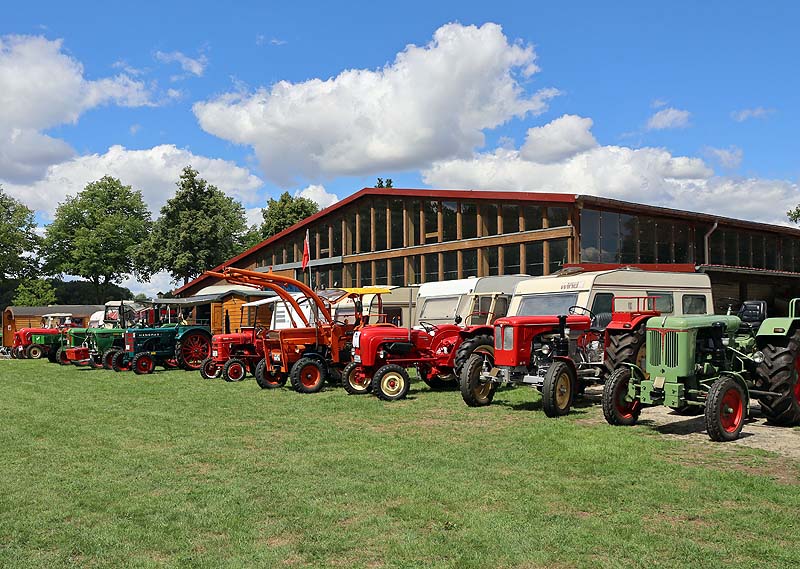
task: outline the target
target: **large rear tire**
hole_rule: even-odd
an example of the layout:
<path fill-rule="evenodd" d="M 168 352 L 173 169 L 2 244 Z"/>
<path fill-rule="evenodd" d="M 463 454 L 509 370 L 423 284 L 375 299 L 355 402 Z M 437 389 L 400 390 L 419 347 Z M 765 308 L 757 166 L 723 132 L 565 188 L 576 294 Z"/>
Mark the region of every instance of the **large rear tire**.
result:
<path fill-rule="evenodd" d="M 326 378 L 326 367 L 324 363 L 317 358 L 303 357 L 294 364 L 291 371 L 291 382 L 292 386 L 297 392 L 307 394 L 319 392 L 323 388 Z"/>
<path fill-rule="evenodd" d="M 542 390 L 543 409 L 547 417 L 558 417 L 568 414 L 574 399 L 577 381 L 574 373 L 571 367 L 566 363 L 562 361 L 554 361 L 545 374 Z"/>
<path fill-rule="evenodd" d="M 486 353 L 472 353 L 462 368 L 459 384 L 462 398 L 467 405 L 471 407 L 475 407 L 488 406 L 492 401 L 498 385 L 494 382 L 484 382 L 481 378 L 481 373 L 488 358 L 491 358 L 488 363 L 493 366 L 493 357 Z"/>
<path fill-rule="evenodd" d="M 373 394 L 379 398 L 386 401 L 393 401 L 405 398 L 407 396 L 410 386 L 410 379 L 408 374 L 404 368 L 395 364 L 386 364 L 377 370 L 373 378 L 372 385 Z"/>
<path fill-rule="evenodd" d="M 36 344 L 30 344 L 26 349 L 25 354 L 28 359 L 39 359 L 43 357 L 44 353 L 44 349 L 42 345 Z"/>
<path fill-rule="evenodd" d="M 243 380 L 246 376 L 246 367 L 244 362 L 237 358 L 227 360 L 222 369 L 222 378 L 227 382 L 238 382 Z"/>
<path fill-rule="evenodd" d="M 628 391 L 632 375 L 631 369 L 625 366 L 616 370 L 605 384 L 603 389 L 602 400 L 603 413 L 606 420 L 610 425 L 627 426 L 634 425 L 638 420 L 641 410 L 641 404 L 639 400 L 628 401 Z"/>
<path fill-rule="evenodd" d="M 194 330 L 186 333 L 181 339 L 176 347 L 176 359 L 183 368 L 190 371 L 194 371 L 199 370 L 203 360 L 211 355 L 211 340 L 208 334 L 198 330 Z"/>
<path fill-rule="evenodd" d="M 623 362 L 637 365 L 644 372 L 646 368 L 646 334 L 645 336 L 646 326 L 644 322 L 634 329 L 622 331 L 608 331 L 608 344 L 604 358 L 602 380 L 607 381 L 616 370 L 622 367 Z"/>
<path fill-rule="evenodd" d="M 265 389 L 276 389 L 284 386 L 287 380 L 287 375 L 284 373 L 277 373 L 267 369 L 266 359 L 261 359 L 256 366 L 254 374 L 255 379 L 260 388 Z"/>
<path fill-rule="evenodd" d="M 58 347 L 51 345 L 48 350 L 47 354 L 47 358 L 50 363 L 57 363 L 57 357 L 56 359 Z"/>
<path fill-rule="evenodd" d="M 746 416 L 747 405 L 745 399 L 745 391 L 735 379 L 728 377 L 719 378 L 711 387 L 706 400 L 705 413 L 705 424 L 708 435 L 713 441 L 722 442 L 732 441 L 738 438 L 742 429 Z"/>
<path fill-rule="evenodd" d="M 456 378 L 460 378 L 463 367 L 476 349 L 483 348 L 484 353 L 490 353 L 493 357 L 494 353 L 494 341 L 492 336 L 487 334 L 481 334 L 467 339 L 462 342 L 456 352 L 454 362 Z"/>
<path fill-rule="evenodd" d="M 342 376 L 342 385 L 346 392 L 351 395 L 361 395 L 371 393 L 372 378 L 367 376 L 362 366 L 356 362 L 350 362 L 344 369 Z"/>
<path fill-rule="evenodd" d="M 762 350 L 765 359 L 758 369 L 758 373 L 766 385 L 765 390 L 780 393 L 778 397 L 763 397 L 759 399 L 762 412 L 770 423 L 781 426 L 788 426 L 800 422 L 800 332 L 795 332 L 794 336 L 774 340 Z"/>

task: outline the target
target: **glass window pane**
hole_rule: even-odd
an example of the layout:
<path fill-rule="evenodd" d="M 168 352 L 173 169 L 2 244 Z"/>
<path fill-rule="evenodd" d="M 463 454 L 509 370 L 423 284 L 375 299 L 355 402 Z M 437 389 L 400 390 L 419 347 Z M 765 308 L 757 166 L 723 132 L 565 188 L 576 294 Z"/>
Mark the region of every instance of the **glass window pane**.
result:
<path fill-rule="evenodd" d="M 560 270 L 568 261 L 568 239 L 558 239 L 549 241 L 550 257 L 549 270 L 551 274 Z"/>
<path fill-rule="evenodd" d="M 358 251 L 361 252 L 369 252 L 372 250 L 371 245 L 371 217 L 369 205 L 361 205 L 359 208 L 360 219 L 359 242 L 360 243 Z"/>
<path fill-rule="evenodd" d="M 691 255 L 689 244 L 689 239 L 690 233 L 688 224 L 683 222 L 676 222 L 673 227 L 674 247 L 674 263 L 692 263 L 694 260 Z"/>
<path fill-rule="evenodd" d="M 584 209 L 581 211 L 580 226 L 581 262 L 600 262 L 600 212 L 595 210 Z"/>
<path fill-rule="evenodd" d="M 384 285 L 388 284 L 387 278 L 387 259 L 375 261 L 375 271 L 374 280 L 375 284 L 380 285 Z"/>
<path fill-rule="evenodd" d="M 615 263 L 619 262 L 619 214 L 611 212 L 605 211 L 601 213 L 601 262 L 608 263 Z"/>
<path fill-rule="evenodd" d="M 637 217 L 625 214 L 620 214 L 620 263 L 634 263 L 638 262 L 637 251 L 638 232 L 637 227 Z"/>
<path fill-rule="evenodd" d="M 525 230 L 534 230 L 542 228 L 542 209 L 540 206 L 532 205 L 524 205 L 523 213 L 525 220 Z"/>
<path fill-rule="evenodd" d="M 417 245 L 421 245 L 420 236 L 420 200 L 413 200 L 409 202 L 408 209 L 409 218 L 408 235 L 408 246 Z"/>
<path fill-rule="evenodd" d="M 568 209 L 565 207 L 547 207 L 547 214 L 548 222 L 550 227 L 559 227 L 568 225 Z"/>
<path fill-rule="evenodd" d="M 484 206 L 484 224 L 486 228 L 486 235 L 490 236 L 497 235 L 498 231 L 497 221 L 498 209 L 496 204 L 488 204 Z"/>
<path fill-rule="evenodd" d="M 723 245 L 724 241 L 723 236 L 723 231 L 717 230 L 711 234 L 709 241 L 710 257 L 710 263 L 712 264 L 723 265 L 725 260 L 723 253 Z"/>
<path fill-rule="evenodd" d="M 318 237 L 320 252 L 320 258 L 326 258 L 330 256 L 329 243 L 329 228 L 328 224 L 321 224 L 318 230 Z"/>
<path fill-rule="evenodd" d="M 457 206 L 457 202 L 442 202 L 443 230 L 443 241 L 453 241 L 457 239 L 457 222 L 456 218 Z"/>
<path fill-rule="evenodd" d="M 483 250 L 485 256 L 488 262 L 488 275 L 499 275 L 498 254 L 498 247 L 490 247 Z"/>
<path fill-rule="evenodd" d="M 520 265 L 520 245 L 508 245 L 503 247 L 504 261 L 504 267 L 503 274 L 508 275 L 521 274 Z"/>
<path fill-rule="evenodd" d="M 777 236 L 773 235 L 769 235 L 765 237 L 765 251 L 766 259 L 765 268 L 775 270 L 778 268 L 777 260 L 778 242 Z"/>
<path fill-rule="evenodd" d="M 375 250 L 383 250 L 387 249 L 387 218 L 386 214 L 387 200 L 380 198 L 374 199 L 375 223 Z"/>
<path fill-rule="evenodd" d="M 425 209 L 425 243 L 434 243 L 438 242 L 438 213 L 439 203 L 434 201 L 427 201 L 422 204 Z"/>
<path fill-rule="evenodd" d="M 789 238 L 781 238 L 781 270 L 788 271 L 793 271 L 793 239 Z"/>
<path fill-rule="evenodd" d="M 463 251 L 463 278 L 467 278 L 473 276 L 478 276 L 477 258 L 477 249 Z M 445 269 L 447 272 L 447 263 L 445 263 Z M 444 255 L 447 256 L 448 252 Z"/>
<path fill-rule="evenodd" d="M 342 224 L 340 219 L 336 219 L 332 224 L 333 228 L 333 240 L 331 244 L 331 256 L 340 256 L 343 254 L 342 237 Z"/>
<path fill-rule="evenodd" d="M 672 292 L 660 291 L 647 291 L 647 297 L 655 297 L 655 308 L 663 314 L 669 314 L 674 312 L 674 301 Z"/>
<path fill-rule="evenodd" d="M 420 256 L 410 256 L 409 259 L 409 272 L 407 282 L 407 284 L 418 284 L 422 282 L 420 271 Z"/>
<path fill-rule="evenodd" d="M 706 297 L 701 295 L 684 294 L 682 298 L 682 310 L 683 314 L 706 314 Z"/>
<path fill-rule="evenodd" d="M 405 285 L 405 274 L 404 270 L 405 260 L 402 258 L 395 258 L 388 260 L 390 265 L 390 277 L 388 285 L 401 286 Z"/>
<path fill-rule="evenodd" d="M 439 268 L 439 263 L 438 261 L 439 257 L 438 253 L 434 253 L 425 255 L 425 282 L 435 282 L 439 281 L 439 276 L 438 272 Z"/>
<path fill-rule="evenodd" d="M 535 276 L 540 276 L 544 274 L 543 255 L 543 242 L 538 241 L 536 242 L 529 242 L 525 244 L 526 268 L 525 272 L 530 275 Z"/>
<path fill-rule="evenodd" d="M 738 232 L 729 229 L 723 231 L 723 235 L 725 252 L 725 265 L 739 266 L 739 255 Z"/>
<path fill-rule="evenodd" d="M 403 233 L 403 204 L 402 200 L 396 199 L 390 200 L 391 226 L 391 248 L 401 248 L 404 246 Z"/>
<path fill-rule="evenodd" d="M 657 263 L 672 263 L 672 223 L 660 219 L 656 224 L 657 252 Z"/>
<path fill-rule="evenodd" d="M 603 313 L 609 313 L 613 312 L 613 303 L 614 295 L 611 293 L 600 293 L 596 294 L 592 303 L 591 310 L 595 315 Z"/>
<path fill-rule="evenodd" d="M 372 266 L 371 262 L 360 262 L 361 272 L 361 280 L 358 286 L 369 286 L 373 284 L 372 277 Z"/>
<path fill-rule="evenodd" d="M 444 280 L 453 280 L 458 278 L 458 273 L 457 266 L 458 268 L 457 252 L 453 251 L 443 253 L 443 266 L 444 274 L 443 276 Z M 438 280 L 438 274 L 435 280 Z"/>
<path fill-rule="evenodd" d="M 639 263 L 656 263 L 655 248 L 655 235 L 656 227 L 655 220 L 651 218 L 639 217 Z"/>
<path fill-rule="evenodd" d="M 475 204 L 469 203 L 460 203 L 462 219 L 462 237 L 465 239 L 473 238 L 477 237 L 477 208 Z"/>
<path fill-rule="evenodd" d="M 505 234 L 519 232 L 519 206 L 514 204 L 507 204 L 502 206 L 503 232 Z"/>

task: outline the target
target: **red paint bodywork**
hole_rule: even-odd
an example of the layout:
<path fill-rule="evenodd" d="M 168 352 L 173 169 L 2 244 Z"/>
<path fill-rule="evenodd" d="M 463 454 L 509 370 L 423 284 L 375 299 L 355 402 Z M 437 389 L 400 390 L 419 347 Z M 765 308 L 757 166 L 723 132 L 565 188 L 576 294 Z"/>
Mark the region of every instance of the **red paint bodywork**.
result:
<path fill-rule="evenodd" d="M 558 316 L 548 315 L 546 316 L 531 316 L 509 317 L 500 318 L 495 322 L 496 326 L 502 328 L 504 332 L 501 338 L 504 338 L 505 328 L 514 328 L 514 335 L 512 349 L 508 350 L 502 348 L 502 341 L 499 350 L 496 344 L 494 357 L 495 365 L 499 367 L 513 367 L 527 364 L 530 360 L 533 341 L 539 335 L 549 333 L 557 333 L 559 326 Z M 590 327 L 590 317 L 583 315 L 568 315 L 566 321 L 566 326 L 573 330 L 588 331 Z"/>

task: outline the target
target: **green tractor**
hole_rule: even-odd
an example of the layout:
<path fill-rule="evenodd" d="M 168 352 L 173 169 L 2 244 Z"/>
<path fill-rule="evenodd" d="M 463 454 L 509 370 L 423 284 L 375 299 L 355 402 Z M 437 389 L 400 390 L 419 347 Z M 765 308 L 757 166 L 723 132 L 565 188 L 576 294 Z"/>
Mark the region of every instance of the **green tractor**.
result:
<path fill-rule="evenodd" d="M 762 412 L 770 423 L 785 426 L 800 423 L 800 330 L 799 299 L 793 299 L 789 306 L 789 317 L 766 319 L 766 303 L 762 301 L 747 301 L 737 315 L 670 316 L 650 319 L 647 327 L 646 346 L 646 369 L 627 363 L 616 369 L 604 386 L 603 397 L 603 411 L 607 422 L 613 425 L 632 425 L 636 423 L 643 407 L 663 405 L 682 413 L 703 412 L 707 434 L 713 441 L 728 441 L 737 439 L 749 414 L 751 397 L 759 401 Z"/>
<path fill-rule="evenodd" d="M 103 312 L 97 313 L 98 319 L 93 317 L 89 328 L 74 328 L 65 330 L 61 337 L 61 346 L 53 355 L 51 360 L 65 365 L 70 364 L 99 368 L 111 369 L 111 364 L 114 353 L 123 349 L 123 334 L 126 328 L 132 325 L 136 319 L 137 313 L 142 307 L 132 301 L 108 301 L 105 306 Z"/>

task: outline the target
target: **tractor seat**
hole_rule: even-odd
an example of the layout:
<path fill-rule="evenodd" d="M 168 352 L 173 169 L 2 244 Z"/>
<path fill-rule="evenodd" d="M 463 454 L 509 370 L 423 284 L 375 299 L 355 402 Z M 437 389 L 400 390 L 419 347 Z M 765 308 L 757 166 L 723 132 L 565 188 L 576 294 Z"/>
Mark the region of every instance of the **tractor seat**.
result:
<path fill-rule="evenodd" d="M 767 303 L 763 300 L 749 300 L 742 303 L 737 315 L 742 322 L 742 328 L 748 329 L 754 331 L 758 329 L 767 316 Z"/>
<path fill-rule="evenodd" d="M 597 332 L 601 332 L 605 331 L 605 330 L 612 320 L 612 313 L 609 312 L 597 313 L 592 319 L 590 326 L 590 331 Z"/>

